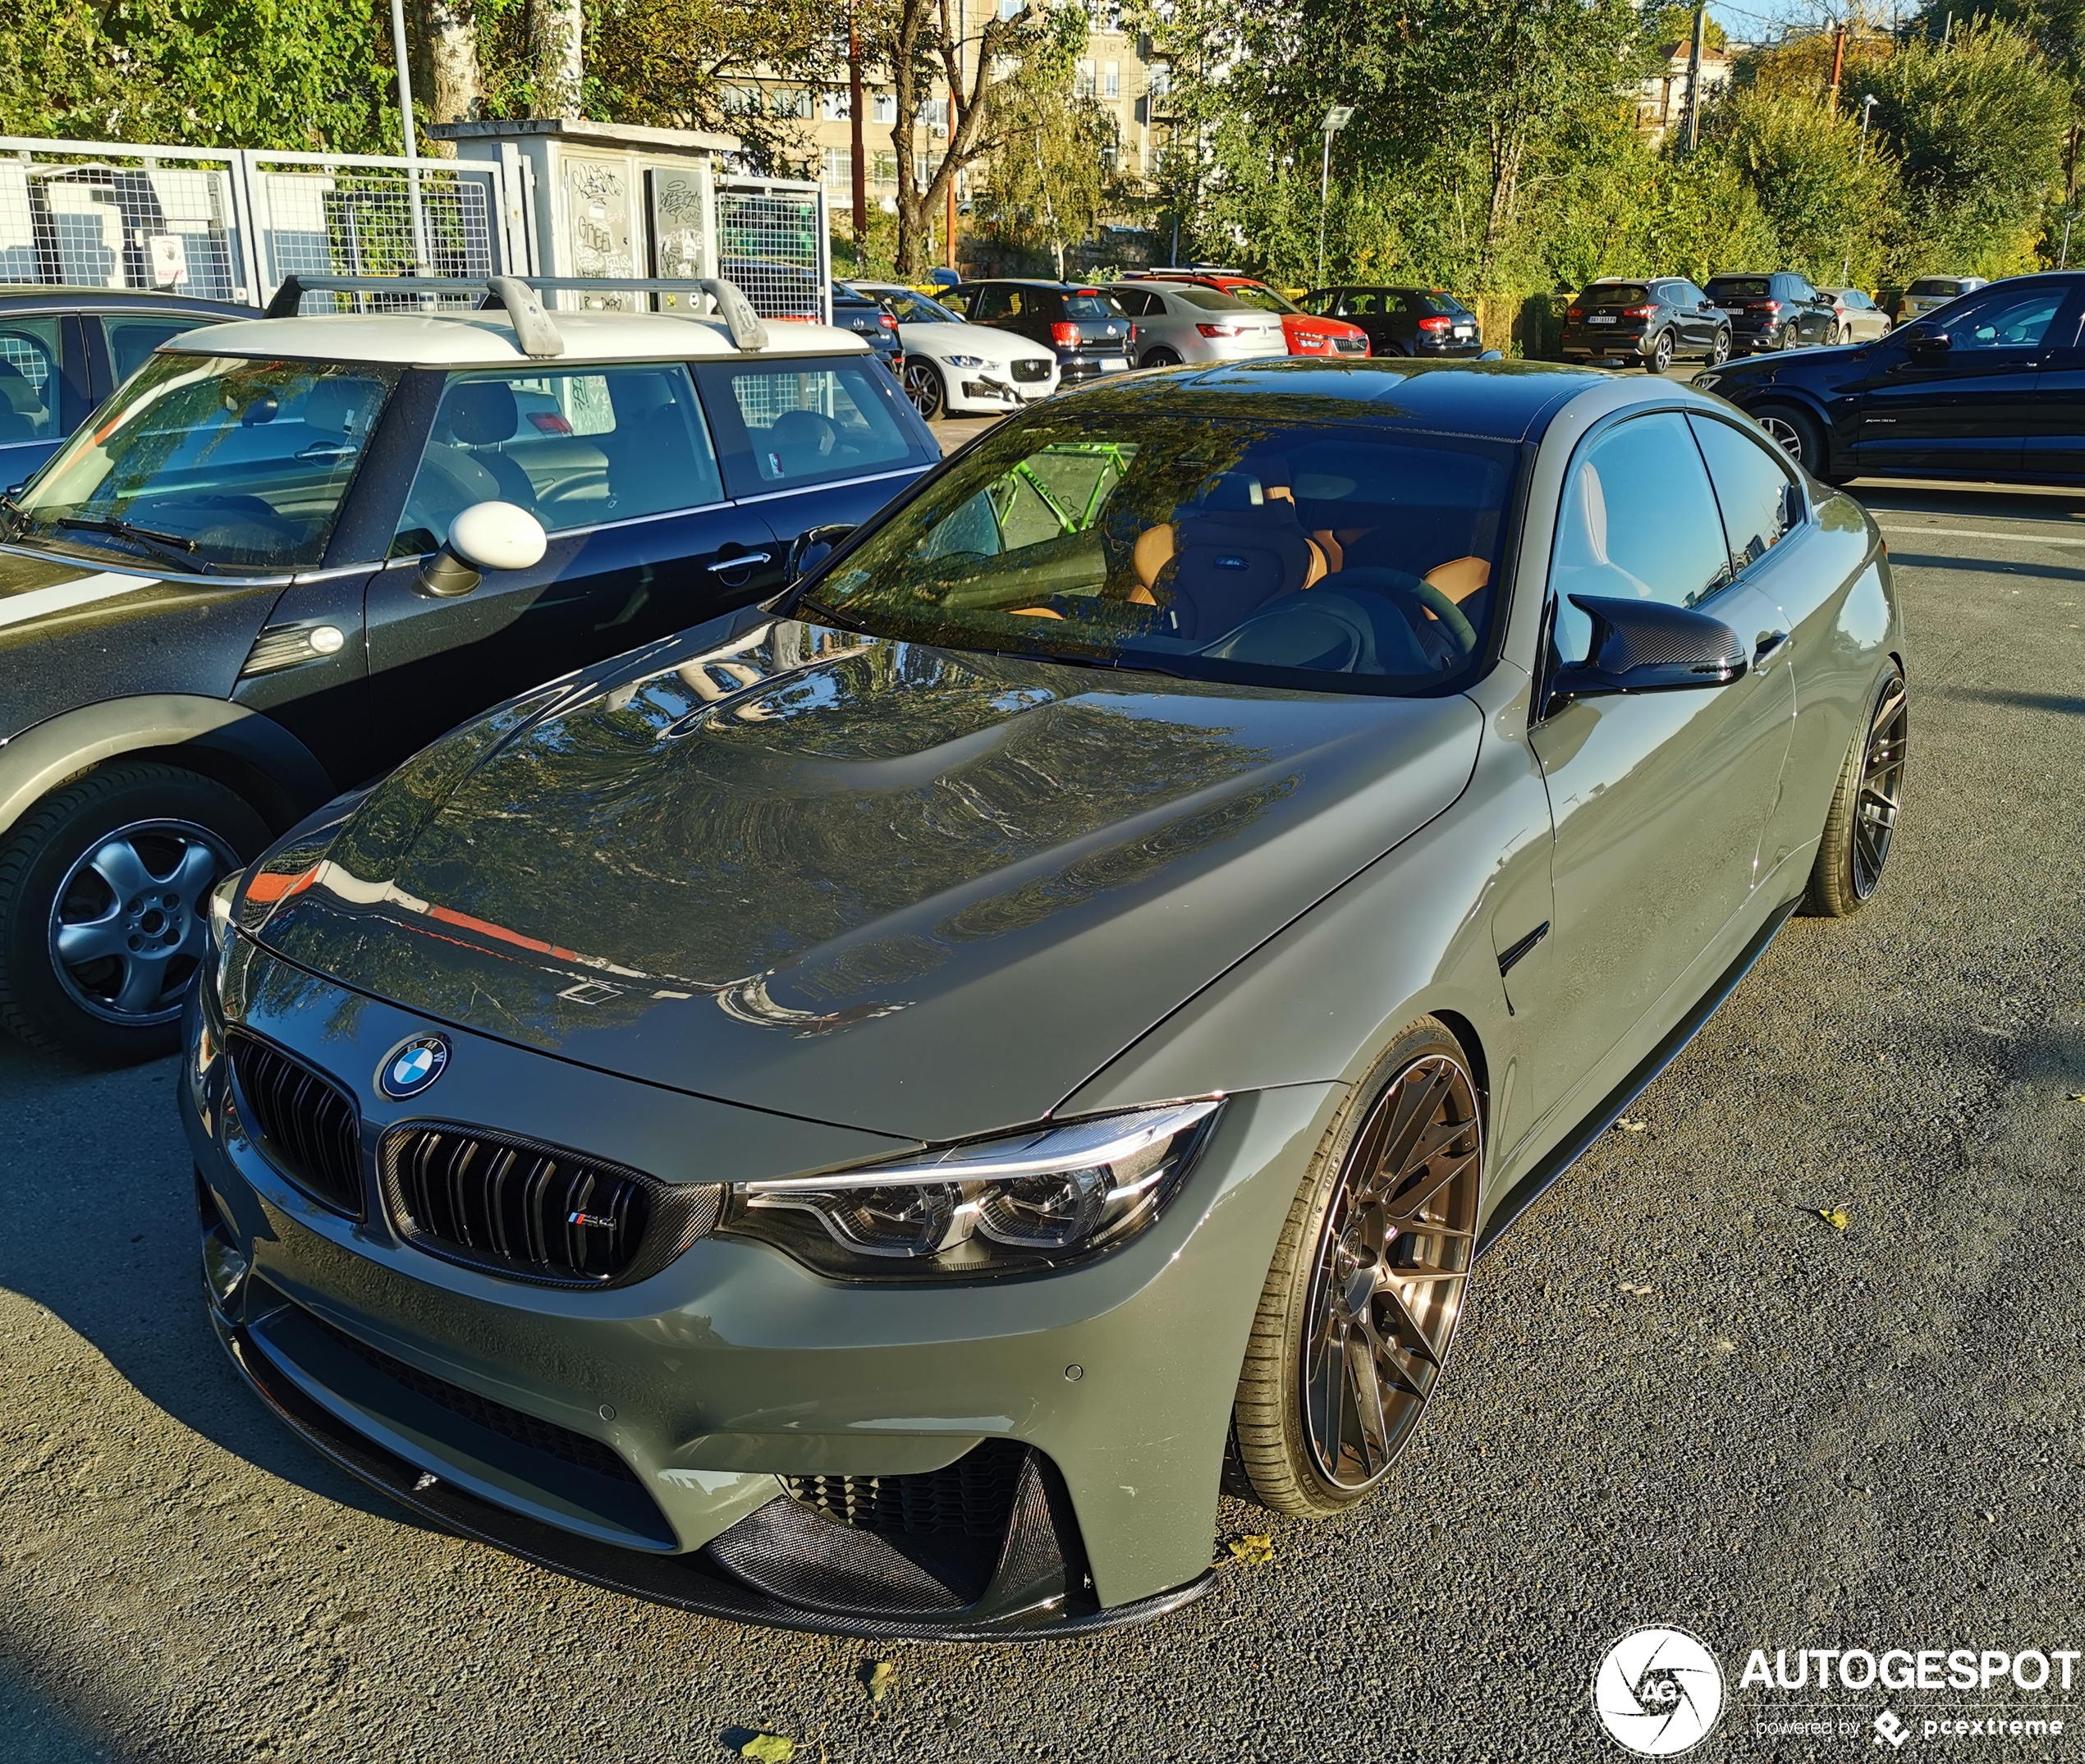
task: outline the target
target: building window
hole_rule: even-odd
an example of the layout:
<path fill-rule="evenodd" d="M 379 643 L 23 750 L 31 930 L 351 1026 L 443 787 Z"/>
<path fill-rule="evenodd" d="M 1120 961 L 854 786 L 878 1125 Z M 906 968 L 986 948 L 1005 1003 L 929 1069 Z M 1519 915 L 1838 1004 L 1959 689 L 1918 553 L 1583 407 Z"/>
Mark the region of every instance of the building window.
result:
<path fill-rule="evenodd" d="M 1074 94 L 1076 99 L 1093 99 L 1096 94 L 1095 65 L 1091 60 L 1079 59 L 1075 65 Z"/>
<path fill-rule="evenodd" d="M 888 125 L 896 121 L 895 94 L 889 93 L 878 93 L 873 95 L 871 108 L 871 119 L 873 122 Z"/>
<path fill-rule="evenodd" d="M 851 114 L 849 93 L 844 89 L 824 92 L 820 98 L 820 111 L 823 120 L 829 122 L 849 121 Z"/>
<path fill-rule="evenodd" d="M 1120 96 L 1120 84 L 1119 62 L 1111 61 L 1105 63 L 1102 72 L 1100 95 L 1105 99 L 1116 99 Z"/>
<path fill-rule="evenodd" d="M 946 96 L 928 100 L 922 108 L 921 119 L 934 134 L 942 135 L 947 132 L 949 115 L 949 102 Z"/>
<path fill-rule="evenodd" d="M 1162 98 L 1169 94 L 1170 88 L 1170 70 L 1168 65 L 1163 63 L 1152 66 L 1149 75 L 1148 92 L 1153 98 Z"/>
<path fill-rule="evenodd" d="M 871 181 L 879 186 L 895 186 L 897 181 L 897 167 L 895 154 L 887 153 L 876 153 L 872 158 Z"/>
<path fill-rule="evenodd" d="M 1025 0 L 998 0 L 997 16 L 1001 21 L 1010 21 L 1019 16 L 1025 8 Z"/>
<path fill-rule="evenodd" d="M 823 153 L 823 181 L 828 195 L 851 194 L 853 156 L 850 149 L 827 148 Z"/>

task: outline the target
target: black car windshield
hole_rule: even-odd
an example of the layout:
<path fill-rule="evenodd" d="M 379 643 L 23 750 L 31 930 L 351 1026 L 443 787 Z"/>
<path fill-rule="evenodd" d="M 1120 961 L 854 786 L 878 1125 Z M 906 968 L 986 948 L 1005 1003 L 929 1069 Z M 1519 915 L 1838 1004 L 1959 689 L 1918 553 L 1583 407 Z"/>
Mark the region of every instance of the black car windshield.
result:
<path fill-rule="evenodd" d="M 395 368 L 165 353 L 156 355 L 53 460 L 17 499 L 22 518 L 16 534 L 152 557 L 161 565 L 279 569 L 318 563 L 369 434 L 400 371 Z"/>
<path fill-rule="evenodd" d="M 804 610 L 879 635 L 961 649 L 1006 652 L 1248 683 L 1391 694 L 1430 691 L 1458 678 L 1486 653 L 1497 596 L 1494 578 L 1516 456 L 1509 445 L 1431 433 L 1398 433 L 1331 399 L 1124 388 L 1045 407 L 988 435 L 807 589 Z"/>
<path fill-rule="evenodd" d="M 1107 295 L 1093 290 L 1079 290 L 1063 296 L 1064 316 L 1070 320 L 1102 320 L 1125 316 Z"/>
<path fill-rule="evenodd" d="M 1631 305 L 1648 302 L 1652 298 L 1648 288 L 1640 284 L 1608 283 L 1590 286 L 1579 298 L 1582 305 Z"/>
<path fill-rule="evenodd" d="M 1771 293 L 1771 278 L 1764 277 L 1721 277 L 1711 278 L 1705 291 L 1712 299 L 1725 299 L 1768 296 Z"/>

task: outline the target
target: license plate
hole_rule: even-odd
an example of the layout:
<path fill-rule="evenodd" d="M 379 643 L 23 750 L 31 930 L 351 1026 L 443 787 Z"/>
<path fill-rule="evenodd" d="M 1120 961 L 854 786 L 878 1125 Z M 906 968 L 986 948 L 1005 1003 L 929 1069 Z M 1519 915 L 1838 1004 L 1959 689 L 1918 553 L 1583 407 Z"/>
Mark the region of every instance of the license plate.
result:
<path fill-rule="evenodd" d="M 1107 358 L 1100 360 L 1099 366 L 1102 371 L 1121 369 L 1126 366 L 1126 361 L 1119 358 Z"/>
<path fill-rule="evenodd" d="M 1467 339 L 1474 335 L 1470 327 L 1460 326 L 1455 328 L 1453 333 L 1457 338 Z"/>
<path fill-rule="evenodd" d="M 1591 324 L 1602 325 L 1612 325 L 1617 321 L 1611 315 L 1591 315 L 1587 321 Z"/>

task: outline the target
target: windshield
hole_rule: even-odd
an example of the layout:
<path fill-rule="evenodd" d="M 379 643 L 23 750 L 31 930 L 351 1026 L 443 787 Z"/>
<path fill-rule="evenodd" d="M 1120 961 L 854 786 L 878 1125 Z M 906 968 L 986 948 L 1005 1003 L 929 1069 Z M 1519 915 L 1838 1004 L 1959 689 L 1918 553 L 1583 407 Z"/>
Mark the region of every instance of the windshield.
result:
<path fill-rule="evenodd" d="M 1276 313 L 1295 313 L 1301 309 L 1272 289 L 1260 285 L 1246 283 L 1235 285 L 1225 291 L 1237 300 L 1258 309 Z"/>
<path fill-rule="evenodd" d="M 1764 277 L 1725 277 L 1711 278 L 1705 291 L 1713 299 L 1725 299 L 1768 296 L 1771 293 L 1771 279 Z"/>
<path fill-rule="evenodd" d="M 1597 284 L 1588 287 L 1580 297 L 1580 304 L 1585 305 L 1632 305 L 1648 302 L 1652 299 L 1647 286 L 1637 284 Z"/>
<path fill-rule="evenodd" d="M 1452 296 L 1441 290 L 1422 291 L 1414 296 L 1414 304 L 1422 307 L 1427 313 L 1435 315 L 1457 317 L 1469 317 L 1468 309 Z"/>
<path fill-rule="evenodd" d="M 399 369 L 172 353 L 156 355 L 53 460 L 18 500 L 25 521 L 17 534 L 135 555 L 143 551 L 163 565 L 186 557 L 191 566 L 292 567 L 319 562 L 351 479 Z"/>
<path fill-rule="evenodd" d="M 1964 291 L 1962 284 L 1959 280 L 1942 278 L 1922 278 L 1913 282 L 1909 291 L 1913 295 L 1955 297 Z"/>
<path fill-rule="evenodd" d="M 878 635 L 958 648 L 1010 652 L 1249 683 L 1389 693 L 1432 690 L 1460 675 L 1486 650 L 1495 598 L 1492 580 L 1515 458 L 1510 447 L 1442 434 L 1392 434 L 1339 401 L 1199 395 L 1123 392 L 1042 408 L 989 434 L 807 591 L 806 616 L 821 611 Z"/>
<path fill-rule="evenodd" d="M 1166 291 L 1188 305 L 1203 310 L 1232 312 L 1245 309 L 1242 302 L 1226 293 L 1198 286 L 1176 285 Z"/>
<path fill-rule="evenodd" d="M 1065 294 L 1062 299 L 1065 318 L 1073 320 L 1102 320 L 1125 316 L 1109 296 L 1096 290 L 1084 289 Z"/>
<path fill-rule="evenodd" d="M 878 288 L 875 294 L 902 323 L 965 323 L 959 314 L 911 291 Z"/>

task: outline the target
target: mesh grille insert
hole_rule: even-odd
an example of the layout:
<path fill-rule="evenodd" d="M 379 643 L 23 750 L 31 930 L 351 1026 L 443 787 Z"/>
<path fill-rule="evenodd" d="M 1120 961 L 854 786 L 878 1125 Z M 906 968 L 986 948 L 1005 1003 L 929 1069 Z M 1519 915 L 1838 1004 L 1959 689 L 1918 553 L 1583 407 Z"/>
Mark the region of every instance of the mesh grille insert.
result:
<path fill-rule="evenodd" d="M 795 1498 L 852 1526 L 887 1535 L 933 1536 L 997 1539 L 1006 1533 L 1027 1448 L 1012 1440 L 986 1440 L 954 1464 L 934 1472 L 889 1477 L 826 1475 L 784 1478 Z"/>
<path fill-rule="evenodd" d="M 665 1184 L 633 1171 L 565 1149 L 481 1129 L 437 1124 L 418 1124 L 396 1130 L 385 1140 L 381 1161 L 387 1203 L 401 1236 L 425 1251 L 514 1278 L 560 1285 L 603 1286 L 634 1281 L 656 1271 L 713 1226 L 721 1207 L 721 1186 Z"/>
<path fill-rule="evenodd" d="M 229 1048 L 243 1119 L 264 1156 L 303 1190 L 337 1212 L 358 1219 L 365 1212 L 359 1116 L 351 1099 L 328 1079 L 271 1045 L 243 1033 L 229 1038 Z"/>

